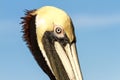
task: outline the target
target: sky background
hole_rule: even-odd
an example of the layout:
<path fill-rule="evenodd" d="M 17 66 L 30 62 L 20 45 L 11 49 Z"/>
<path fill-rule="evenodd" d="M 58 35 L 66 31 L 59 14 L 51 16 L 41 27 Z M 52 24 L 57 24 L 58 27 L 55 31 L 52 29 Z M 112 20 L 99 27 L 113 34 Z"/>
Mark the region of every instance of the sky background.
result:
<path fill-rule="evenodd" d="M 34 59 L 22 38 L 22 34 L 21 29 L 22 29 L 21 24 L 19 24 L 21 21 L 20 17 L 24 16 L 24 13 L 25 9 L 31 10 L 33 9 L 37 9 L 43 6 L 49 5 L 57 7 L 62 9 L 66 11 L 71 17 L 75 28 L 75 32 L 77 37 L 77 48 L 81 67 L 84 79 L 85 80 L 120 80 L 120 0 L 68 0 L 64 1 L 60 0 L 20 0 L 9 0 L 11 1 L 5 0 L 1 0 L 0 3 L 0 80 L 49 80 L 49 77 L 41 70 Z"/>

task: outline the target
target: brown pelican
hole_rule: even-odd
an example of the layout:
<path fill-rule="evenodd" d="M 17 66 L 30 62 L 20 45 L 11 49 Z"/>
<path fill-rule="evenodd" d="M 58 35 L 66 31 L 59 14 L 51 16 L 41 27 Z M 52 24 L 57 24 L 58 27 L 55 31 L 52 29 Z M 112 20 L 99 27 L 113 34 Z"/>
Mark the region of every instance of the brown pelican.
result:
<path fill-rule="evenodd" d="M 39 9 L 28 11 L 26 12 L 25 17 L 22 17 L 23 21 L 22 20 L 23 28 L 23 37 L 32 53 L 32 54 L 40 67 L 42 68 L 45 73 L 49 76 L 51 80 L 83 80 L 78 59 L 77 53 L 76 50 L 76 40 L 74 32 L 74 30 L 71 18 L 69 17 L 67 13 L 66 14 L 63 10 L 50 6 L 46 6 Z"/>

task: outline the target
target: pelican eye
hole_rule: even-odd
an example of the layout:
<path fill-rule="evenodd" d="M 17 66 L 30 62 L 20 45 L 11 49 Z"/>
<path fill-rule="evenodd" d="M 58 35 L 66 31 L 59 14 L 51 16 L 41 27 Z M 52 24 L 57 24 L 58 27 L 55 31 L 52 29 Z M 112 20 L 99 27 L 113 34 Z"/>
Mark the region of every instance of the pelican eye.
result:
<path fill-rule="evenodd" d="M 64 36 L 64 31 L 61 26 L 58 26 L 58 25 L 54 27 L 54 34 L 59 38 L 65 37 Z"/>
<path fill-rule="evenodd" d="M 55 30 L 56 33 L 58 34 L 62 33 L 62 29 L 59 27 L 58 26 Z"/>

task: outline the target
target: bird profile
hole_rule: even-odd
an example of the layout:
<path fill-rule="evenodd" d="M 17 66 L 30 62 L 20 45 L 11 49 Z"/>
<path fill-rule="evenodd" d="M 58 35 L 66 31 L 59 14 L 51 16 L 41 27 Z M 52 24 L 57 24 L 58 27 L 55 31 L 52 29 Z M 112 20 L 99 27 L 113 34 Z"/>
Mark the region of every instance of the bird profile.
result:
<path fill-rule="evenodd" d="M 76 38 L 74 32 L 74 27 L 71 19 L 69 15 L 61 9 L 51 6 L 44 6 L 43 8 L 27 11 L 26 12 L 24 17 L 22 17 L 22 24 L 23 38 L 27 44 L 34 58 L 38 64 L 49 77 L 52 80 L 83 80 L 82 78 L 82 74 L 80 68 L 79 62 L 76 49 Z"/>

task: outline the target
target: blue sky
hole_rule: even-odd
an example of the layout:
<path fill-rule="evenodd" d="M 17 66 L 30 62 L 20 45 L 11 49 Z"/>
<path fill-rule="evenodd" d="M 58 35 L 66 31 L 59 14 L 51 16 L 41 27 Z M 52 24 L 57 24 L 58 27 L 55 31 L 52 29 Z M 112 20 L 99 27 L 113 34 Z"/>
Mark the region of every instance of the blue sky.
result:
<path fill-rule="evenodd" d="M 73 0 L 69 1 L 53 0 L 43 0 L 45 1 L 39 0 L 19 0 L 21 1 L 14 0 L 10 1 L 6 0 L 1 0 L 0 3 L 0 80 L 49 80 L 49 79 L 39 67 L 33 58 L 29 50 L 26 46 L 22 39 L 21 27 L 20 23 L 21 21 L 20 17 L 24 16 L 24 13 L 25 9 L 30 9 L 28 10 L 35 9 L 47 5 L 55 6 L 60 8 L 66 11 L 71 17 L 73 21 L 75 28 L 77 39 L 77 48 L 80 62 L 84 80 L 120 80 L 120 57 L 119 59 L 120 53 L 120 1 L 118 0 Z"/>

